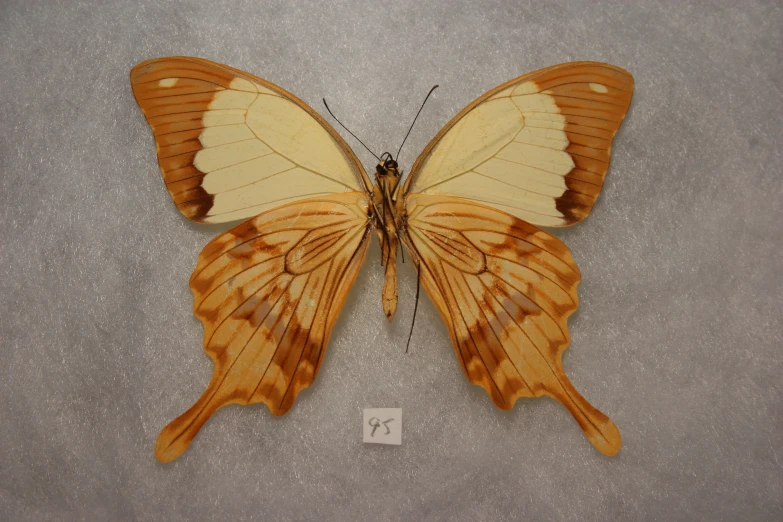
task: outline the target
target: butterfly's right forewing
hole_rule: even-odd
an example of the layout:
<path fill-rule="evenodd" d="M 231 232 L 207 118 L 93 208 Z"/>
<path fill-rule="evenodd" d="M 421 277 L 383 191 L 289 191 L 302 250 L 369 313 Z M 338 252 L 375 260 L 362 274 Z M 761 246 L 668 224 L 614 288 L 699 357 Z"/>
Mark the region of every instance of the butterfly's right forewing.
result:
<path fill-rule="evenodd" d="M 591 62 L 573 62 L 550 67 L 524 75 L 484 94 L 453 118 L 425 149 L 413 166 L 406 185 L 407 192 L 459 197 L 489 205 L 538 226 L 563 227 L 580 222 L 591 212 L 600 193 L 609 164 L 612 141 L 630 105 L 634 84 L 630 73 L 613 65 Z"/>

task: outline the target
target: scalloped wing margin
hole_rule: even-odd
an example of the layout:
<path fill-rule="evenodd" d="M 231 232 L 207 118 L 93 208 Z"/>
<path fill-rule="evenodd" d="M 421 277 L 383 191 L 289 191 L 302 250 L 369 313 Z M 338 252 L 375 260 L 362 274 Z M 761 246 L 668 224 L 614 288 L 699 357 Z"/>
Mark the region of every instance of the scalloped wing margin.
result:
<path fill-rule="evenodd" d="M 413 194 L 407 197 L 408 225 L 405 241 L 415 256 L 423 286 L 434 302 L 448 328 L 456 354 L 468 379 L 488 392 L 496 406 L 502 409 L 510 409 L 518 398 L 548 395 L 559 401 L 570 411 L 591 443 L 601 452 L 613 456 L 622 446 L 619 431 L 611 420 L 587 402 L 569 381 L 562 368 L 561 355 L 570 342 L 566 319 L 578 306 L 577 287 L 581 276 L 566 246 L 555 237 L 513 216 L 489 207 L 457 198 Z"/>
<path fill-rule="evenodd" d="M 217 237 L 202 250 L 190 283 L 194 296 L 194 313 L 204 325 L 204 349 L 214 362 L 214 373 L 209 386 L 192 407 L 164 428 L 157 440 L 155 454 L 162 462 L 173 460 L 185 450 L 202 426 L 215 411 L 227 404 L 264 403 L 274 415 L 283 415 L 291 408 L 299 392 L 313 382 L 321 363 L 328 339 L 342 305 L 366 254 L 371 227 L 368 197 L 362 192 L 353 192 L 286 205 L 264 213 Z"/>

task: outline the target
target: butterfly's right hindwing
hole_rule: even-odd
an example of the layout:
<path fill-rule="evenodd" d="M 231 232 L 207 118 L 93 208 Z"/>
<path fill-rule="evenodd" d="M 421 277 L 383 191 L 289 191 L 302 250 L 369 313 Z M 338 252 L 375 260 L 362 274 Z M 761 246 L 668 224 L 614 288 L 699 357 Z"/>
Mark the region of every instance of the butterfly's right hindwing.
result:
<path fill-rule="evenodd" d="M 406 242 L 415 257 L 423 286 L 434 302 L 448 328 L 458 359 L 469 381 L 485 389 L 499 409 L 510 409 L 518 398 L 548 395 L 559 401 L 571 412 L 592 444 L 603 453 L 613 456 L 621 447 L 621 438 L 616 426 L 582 397 L 570 382 L 562 368 L 561 355 L 570 342 L 566 319 L 578 307 L 577 288 L 581 275 L 567 247 L 555 237 L 504 212 L 459 198 L 413 194 L 407 197 L 408 216 Z"/>

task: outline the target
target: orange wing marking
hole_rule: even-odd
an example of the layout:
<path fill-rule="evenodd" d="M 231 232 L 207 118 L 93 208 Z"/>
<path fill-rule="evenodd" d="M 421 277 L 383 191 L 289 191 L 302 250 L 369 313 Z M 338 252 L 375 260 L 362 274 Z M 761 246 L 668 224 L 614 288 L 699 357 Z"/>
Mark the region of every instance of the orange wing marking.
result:
<path fill-rule="evenodd" d="M 216 364 L 212 380 L 200 399 L 187 411 L 164 428 L 157 440 L 155 454 L 160 461 L 171 461 L 185 450 L 201 427 L 215 411 L 227 404 L 265 403 L 274 415 L 283 415 L 290 409 L 300 391 L 311 384 L 318 371 L 331 330 L 366 253 L 371 226 L 367 195 L 353 192 L 286 205 L 264 213 L 217 237 L 203 249 L 190 283 L 194 296 L 194 313 L 204 324 L 204 349 Z"/>
<path fill-rule="evenodd" d="M 406 242 L 415 255 L 423 285 L 435 303 L 448 327 L 456 353 L 469 380 L 485 389 L 499 409 L 510 409 L 518 398 L 548 395 L 562 403 L 573 415 L 592 444 L 603 453 L 613 456 L 621 447 L 621 438 L 616 426 L 582 397 L 569 381 L 562 368 L 561 355 L 570 342 L 566 319 L 578 306 L 576 288 L 580 279 L 579 272 L 566 246 L 556 238 L 506 213 L 461 199 L 414 194 L 407 197 L 409 214 Z"/>

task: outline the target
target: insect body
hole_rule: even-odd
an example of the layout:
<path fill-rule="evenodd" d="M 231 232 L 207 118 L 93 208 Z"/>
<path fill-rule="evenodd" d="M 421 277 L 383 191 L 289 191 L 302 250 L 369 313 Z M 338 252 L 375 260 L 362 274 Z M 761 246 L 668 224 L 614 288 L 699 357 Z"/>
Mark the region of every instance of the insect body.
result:
<path fill-rule="evenodd" d="M 373 206 L 379 214 L 376 224 L 382 253 L 382 261 L 385 271 L 385 278 L 382 293 L 383 311 L 390 322 L 395 314 L 397 303 L 396 261 L 399 244 L 398 230 L 403 209 L 400 204 L 402 200 L 398 199 L 400 184 L 400 174 L 396 161 L 390 158 L 376 165 L 376 184 L 374 188 Z"/>

